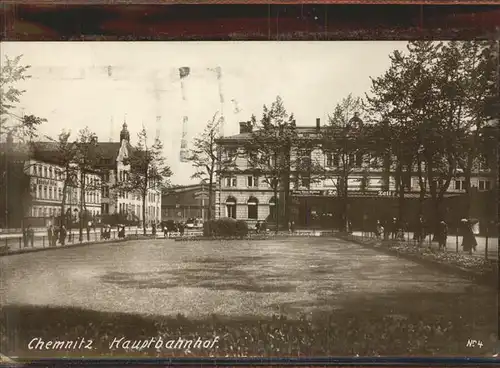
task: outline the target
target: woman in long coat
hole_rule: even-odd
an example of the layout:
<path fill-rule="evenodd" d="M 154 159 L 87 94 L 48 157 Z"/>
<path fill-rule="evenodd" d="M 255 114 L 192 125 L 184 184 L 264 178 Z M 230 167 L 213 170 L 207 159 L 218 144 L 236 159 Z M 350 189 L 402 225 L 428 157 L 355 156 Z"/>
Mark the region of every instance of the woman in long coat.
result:
<path fill-rule="evenodd" d="M 477 242 L 473 233 L 472 229 L 472 225 L 470 221 L 466 219 L 461 219 L 462 226 L 463 238 L 462 242 L 462 246 L 463 250 L 470 253 L 471 254 L 473 249 L 475 251 L 477 246 Z"/>

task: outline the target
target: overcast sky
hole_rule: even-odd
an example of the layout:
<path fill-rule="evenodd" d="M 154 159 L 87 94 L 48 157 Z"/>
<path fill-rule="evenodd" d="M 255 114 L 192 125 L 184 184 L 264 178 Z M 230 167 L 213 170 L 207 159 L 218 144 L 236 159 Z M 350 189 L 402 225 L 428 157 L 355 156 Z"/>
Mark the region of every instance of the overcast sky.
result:
<path fill-rule="evenodd" d="M 165 146 L 165 153 L 174 172 L 173 183 L 190 184 L 190 165 L 179 163 L 179 155 L 183 114 L 189 117 L 188 139 L 200 133 L 209 119 L 222 107 L 226 122 L 225 135 L 238 133 L 238 122 L 248 120 L 252 114 L 261 115 L 263 104 L 271 104 L 278 94 L 283 98 L 287 110 L 294 113 L 298 125 L 314 125 L 317 117 L 324 121 L 337 102 L 349 93 L 362 97 L 370 88 L 370 77 L 380 76 L 389 66 L 388 55 L 395 49 L 404 49 L 407 42 L 358 41 L 354 42 L 93 42 L 3 42 L 0 46 L 0 54 L 14 57 L 23 53 L 23 63 L 31 65 L 30 73 L 32 78 L 22 83 L 20 87 L 26 90 L 16 112 L 36 115 L 49 120 L 41 129 L 43 135 L 56 136 L 63 129 L 71 129 L 73 133 L 86 126 L 96 133 L 101 141 L 118 140 L 121 127 L 125 118 L 131 134 L 132 144 L 143 123 L 153 137 L 158 129 Z M 182 99 L 181 86 L 178 67 L 191 67 L 191 73 L 185 80 L 186 103 Z M 217 77 L 214 70 L 219 65 L 222 71 L 221 87 L 225 102 L 221 106 Z"/>

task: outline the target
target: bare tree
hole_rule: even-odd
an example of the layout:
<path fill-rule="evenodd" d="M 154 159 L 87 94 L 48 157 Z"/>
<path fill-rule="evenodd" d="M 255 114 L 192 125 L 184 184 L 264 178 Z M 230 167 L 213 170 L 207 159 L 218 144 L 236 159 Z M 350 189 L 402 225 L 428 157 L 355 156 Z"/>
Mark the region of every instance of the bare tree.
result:
<path fill-rule="evenodd" d="M 223 119 L 216 113 L 208 123 L 203 132 L 200 136 L 195 138 L 193 144 L 193 148 L 190 150 L 188 159 L 192 164 L 196 171 L 191 178 L 199 179 L 208 182 L 208 191 L 209 195 L 208 210 L 208 220 L 212 219 L 212 213 L 214 186 L 215 176 L 218 170 L 222 171 L 231 169 L 235 169 L 235 165 L 233 161 L 223 160 L 219 154 L 219 150 L 217 141 L 220 137 L 220 125 Z"/>
<path fill-rule="evenodd" d="M 166 164 L 166 159 L 163 154 L 163 145 L 159 138 L 155 139 L 153 144 L 149 143 L 147 130 L 144 127 L 138 134 L 138 143 L 134 146 L 129 158 L 130 170 L 130 175 L 127 181 L 117 183 L 115 188 L 139 195 L 142 200 L 142 220 L 144 235 L 146 235 L 146 203 L 149 194 L 153 191 L 160 195 L 163 189 L 168 187 L 170 183 L 169 180 L 172 174 L 170 167 Z"/>
<path fill-rule="evenodd" d="M 79 240 L 83 241 L 83 234 L 84 220 L 88 217 L 86 199 L 86 193 L 90 191 L 96 190 L 94 181 L 89 180 L 88 174 L 95 173 L 95 166 L 97 162 L 97 148 L 98 136 L 87 127 L 80 130 L 77 138 L 74 143 L 75 151 L 75 160 L 78 170 L 78 187 L 80 191 L 79 234 Z"/>
<path fill-rule="evenodd" d="M 20 139 L 28 138 L 31 139 L 35 137 L 38 126 L 47 120 L 31 115 L 19 116 L 12 112 L 16 105 L 25 91 L 18 88 L 16 84 L 32 77 L 27 74 L 30 67 L 29 65 L 21 65 L 22 54 L 12 59 L 6 56 L 0 68 L 0 138 L 5 134 L 13 134 L 15 138 Z"/>

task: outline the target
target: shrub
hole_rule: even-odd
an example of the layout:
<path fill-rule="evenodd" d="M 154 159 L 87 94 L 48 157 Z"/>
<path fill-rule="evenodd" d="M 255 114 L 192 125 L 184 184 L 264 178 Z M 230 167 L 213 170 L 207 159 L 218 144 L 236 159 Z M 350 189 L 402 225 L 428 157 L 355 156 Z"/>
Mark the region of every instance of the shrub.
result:
<path fill-rule="evenodd" d="M 244 237 L 248 235 L 248 225 L 246 222 L 246 221 L 241 220 L 237 220 L 235 226 L 236 224 L 236 233 L 235 235 L 242 237 Z"/>
<path fill-rule="evenodd" d="M 210 220 L 205 222 L 203 226 L 203 235 L 208 237 L 213 236 L 220 236 L 225 237 L 238 236 L 242 237 L 248 235 L 248 226 L 246 222 L 242 220 L 237 220 L 230 218 L 220 218 L 222 219 Z"/>
<path fill-rule="evenodd" d="M 232 236 L 236 235 L 236 225 L 237 221 L 235 219 L 231 218 L 222 218 L 217 220 L 216 221 L 216 231 L 215 235 L 218 236 Z"/>

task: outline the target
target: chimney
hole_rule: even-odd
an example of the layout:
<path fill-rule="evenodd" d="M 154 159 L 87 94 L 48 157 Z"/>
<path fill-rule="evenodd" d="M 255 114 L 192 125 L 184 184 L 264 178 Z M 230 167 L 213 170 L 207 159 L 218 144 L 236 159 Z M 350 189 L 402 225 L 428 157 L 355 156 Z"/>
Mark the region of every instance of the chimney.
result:
<path fill-rule="evenodd" d="M 245 133 L 251 133 L 252 131 L 252 127 L 250 122 L 241 122 L 239 123 L 240 127 L 240 134 Z"/>
<path fill-rule="evenodd" d="M 320 131 L 320 118 L 316 118 L 316 130 L 319 131 Z"/>

